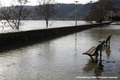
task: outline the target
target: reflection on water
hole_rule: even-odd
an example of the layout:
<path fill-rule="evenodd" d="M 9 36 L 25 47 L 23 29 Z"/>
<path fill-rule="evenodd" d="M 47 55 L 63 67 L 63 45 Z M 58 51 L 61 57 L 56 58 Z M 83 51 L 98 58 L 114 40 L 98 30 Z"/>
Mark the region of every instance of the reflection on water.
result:
<path fill-rule="evenodd" d="M 108 26 L 104 27 L 96 28 L 80 32 L 70 35 L 59 38 L 45 42 L 41 43 L 37 43 L 33 45 L 31 45 L 17 49 L 12 50 L 0 53 L 0 80 L 76 80 L 76 76 L 97 76 L 95 77 L 104 76 L 110 76 L 117 77 L 119 78 L 115 80 L 119 80 L 120 78 L 120 43 L 120 29 L 114 29 L 117 28 L 119 28 L 114 26 Z M 97 64 L 90 61 L 89 60 L 89 56 L 84 56 L 82 53 L 89 49 L 91 46 L 95 46 L 99 44 L 99 39 L 100 39 L 109 35 L 109 34 L 113 34 L 112 38 L 111 39 L 111 43 L 110 48 L 104 46 L 102 50 L 102 56 L 99 56 Z M 77 79 L 80 80 L 87 80 L 85 79 Z M 102 80 L 104 79 L 100 79 L 98 80 Z M 112 27 L 113 27 L 115 28 L 113 29 Z"/>
<path fill-rule="evenodd" d="M 102 72 L 104 72 L 103 66 L 104 67 L 102 63 L 102 61 L 98 62 L 98 64 L 94 63 L 90 61 L 85 65 L 86 66 L 82 69 L 85 71 L 87 72 L 85 73 L 92 71 L 94 72 L 94 75 L 91 76 L 95 76 L 98 77 L 102 75 Z"/>
<path fill-rule="evenodd" d="M 73 34 L 75 35 L 75 55 L 77 55 L 77 33 Z"/>
<path fill-rule="evenodd" d="M 109 58 L 111 54 L 110 55 L 111 52 L 110 47 L 103 46 L 103 52 L 105 50 L 108 60 Z"/>
<path fill-rule="evenodd" d="M 104 65 L 102 63 L 103 59 L 102 61 L 102 55 L 99 54 L 99 58 L 100 57 L 98 62 L 96 63 L 94 63 L 91 61 L 88 62 L 83 69 L 84 71 L 88 72 L 93 71 L 94 73 L 93 77 L 94 76 L 97 77 L 97 78 L 101 76 L 102 74 L 103 71 L 104 73 Z"/>

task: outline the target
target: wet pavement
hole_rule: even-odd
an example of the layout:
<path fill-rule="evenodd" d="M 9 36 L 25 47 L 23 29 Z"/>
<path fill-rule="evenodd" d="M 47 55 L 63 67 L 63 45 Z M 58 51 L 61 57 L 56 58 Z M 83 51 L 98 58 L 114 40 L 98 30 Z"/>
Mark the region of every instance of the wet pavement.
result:
<path fill-rule="evenodd" d="M 105 77 L 109 78 L 109 80 L 119 80 L 120 78 L 120 25 L 107 25 L 109 26 L 104 26 L 97 28 L 87 30 L 83 31 L 59 38 L 47 41 L 48 42 L 37 43 L 33 45 L 26 46 L 21 48 L 8 51 L 0 53 L 0 80 L 102 80 L 106 79 Z M 102 56 L 102 60 L 101 64 L 92 63 L 90 60 L 89 56 L 81 54 L 93 46 L 97 46 L 99 44 L 98 40 L 111 34 L 112 34 L 111 41 L 110 49 L 105 47 L 103 47 Z M 87 77 L 91 77 L 93 78 L 84 79 Z M 114 78 L 118 77 L 117 78 L 117 79 Z"/>

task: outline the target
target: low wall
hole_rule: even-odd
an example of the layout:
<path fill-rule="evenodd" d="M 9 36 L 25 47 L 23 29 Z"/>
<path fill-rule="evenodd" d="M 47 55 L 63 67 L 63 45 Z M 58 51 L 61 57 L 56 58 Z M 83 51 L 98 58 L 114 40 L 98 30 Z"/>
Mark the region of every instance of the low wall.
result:
<path fill-rule="evenodd" d="M 108 23 L 104 23 L 102 24 L 96 24 L 84 25 L 78 26 L 66 27 L 58 28 L 44 29 L 38 30 L 24 31 L 20 32 L 6 33 L 0 34 L 0 45 L 3 46 L 1 45 L 6 45 L 20 43 L 24 43 L 31 42 L 31 43 L 33 42 L 44 41 L 52 39 L 63 36 L 77 32 L 88 29 L 97 27 L 102 26 L 106 24 L 110 24 Z"/>

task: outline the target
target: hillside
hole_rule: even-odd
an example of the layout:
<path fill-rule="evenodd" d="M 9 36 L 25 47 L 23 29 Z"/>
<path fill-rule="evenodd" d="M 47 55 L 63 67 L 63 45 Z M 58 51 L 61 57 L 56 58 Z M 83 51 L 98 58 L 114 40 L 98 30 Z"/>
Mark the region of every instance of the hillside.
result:
<path fill-rule="evenodd" d="M 75 15 L 75 5 L 73 4 L 56 4 L 55 8 L 58 12 L 55 17 L 55 18 L 62 19 L 74 19 Z M 78 4 L 77 9 L 78 20 L 79 19 L 84 19 L 84 18 L 87 14 L 89 11 L 92 4 L 88 4 L 82 5 L 84 4 Z"/>
<path fill-rule="evenodd" d="M 66 20 L 74 20 L 75 18 L 75 4 L 55 4 L 55 9 L 57 12 L 57 14 L 50 19 Z M 84 19 L 90 10 L 91 6 L 95 3 L 88 3 L 86 4 L 78 4 L 77 9 L 77 17 L 79 20 Z M 31 13 L 27 19 L 42 19 L 38 16 L 37 15 L 35 9 L 36 6 L 24 6 L 29 10 L 31 10 Z M 120 0 L 112 0 L 115 8 L 120 8 Z"/>
<path fill-rule="evenodd" d="M 115 8 L 120 8 L 120 0 L 112 0 Z"/>
<path fill-rule="evenodd" d="M 66 20 L 74 20 L 75 18 L 75 4 L 55 4 L 55 8 L 57 12 L 57 14 L 50 19 L 58 19 L 61 20 L 59 19 Z M 77 18 L 81 20 L 82 19 L 84 19 L 90 10 L 90 9 L 93 4 L 94 3 L 88 3 L 86 4 L 78 4 L 77 9 Z M 35 13 L 34 15 L 35 11 L 35 6 L 29 6 L 30 10 L 32 10 L 31 16 L 29 16 L 33 19 L 38 19 L 38 15 L 37 17 Z M 115 8 L 120 8 L 120 0 L 112 0 Z"/>
<path fill-rule="evenodd" d="M 50 19 L 56 19 L 69 20 L 69 19 L 72 20 L 75 18 L 75 4 L 55 4 L 55 9 L 57 12 L 57 14 Z M 90 7 L 93 5 L 89 3 L 90 4 L 84 4 L 86 5 L 80 4 L 78 4 L 77 9 L 78 20 L 79 19 L 85 19 L 83 18 L 87 15 L 88 11 L 89 13 Z M 35 7 L 37 6 L 26 6 L 27 9 L 31 10 L 31 14 L 29 16 L 29 20 L 30 18 L 33 19 L 40 19 L 35 13 Z"/>

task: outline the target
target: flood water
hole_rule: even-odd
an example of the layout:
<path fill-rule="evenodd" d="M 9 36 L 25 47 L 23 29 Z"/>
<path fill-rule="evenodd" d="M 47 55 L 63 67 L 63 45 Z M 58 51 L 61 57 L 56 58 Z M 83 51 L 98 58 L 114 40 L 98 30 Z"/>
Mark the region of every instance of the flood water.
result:
<path fill-rule="evenodd" d="M 12 50 L 0 53 L 0 80 L 119 80 L 120 78 L 120 26 L 118 25 L 109 25 L 107 26 L 101 26 L 101 27 L 83 31 L 66 36 L 41 43 L 37 43 L 33 45 L 28 46 L 17 49 Z M 90 57 L 81 53 L 83 53 L 91 47 L 99 44 L 98 40 L 111 34 L 112 34 L 111 41 L 110 49 L 109 49 L 105 47 L 103 48 L 102 57 L 102 63 L 103 67 L 101 67 L 97 64 L 90 61 Z M 112 77 L 112 79 L 100 78 L 98 77 Z M 93 78 L 85 79 L 85 76 L 86 77 L 95 77 L 97 78 Z M 80 77 L 84 77 L 84 78 L 80 78 Z"/>
<path fill-rule="evenodd" d="M 42 29 L 46 29 L 46 24 L 45 20 L 22 20 L 19 28 L 19 30 L 20 31 L 35 30 Z M 59 20 L 50 20 L 48 26 L 48 28 L 53 28 L 64 27 L 71 26 L 75 26 L 75 21 L 71 20 L 70 22 L 70 20 L 66 21 L 68 20 L 64 21 L 60 20 L 62 21 Z M 10 27 L 8 27 L 7 23 L 6 26 L 1 23 L 0 24 L 0 33 L 14 32 L 19 31 L 17 30 L 13 29 Z M 85 21 L 77 21 L 77 25 L 82 25 L 91 24 Z"/>

